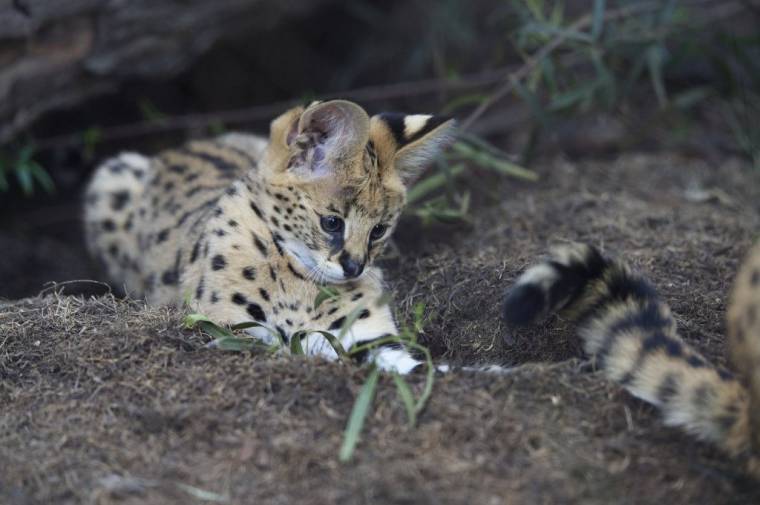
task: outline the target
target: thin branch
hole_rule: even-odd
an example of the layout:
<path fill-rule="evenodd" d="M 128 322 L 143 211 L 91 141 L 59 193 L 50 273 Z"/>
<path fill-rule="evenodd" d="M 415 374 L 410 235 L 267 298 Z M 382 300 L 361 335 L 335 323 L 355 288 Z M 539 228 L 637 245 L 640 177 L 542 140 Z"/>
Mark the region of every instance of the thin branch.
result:
<path fill-rule="evenodd" d="M 109 141 L 194 128 L 205 127 L 216 122 L 231 124 L 238 124 L 268 119 L 299 103 L 291 100 L 260 106 L 207 113 L 174 116 L 158 120 L 144 121 L 101 129 L 99 141 Z M 365 102 L 369 102 L 424 95 L 445 91 L 456 91 L 480 87 L 499 82 L 506 71 L 512 71 L 516 66 L 511 66 L 474 74 L 465 75 L 457 79 L 442 79 L 438 78 L 365 87 L 322 95 L 322 99 L 342 98 Z M 78 146 L 84 142 L 81 133 L 73 133 L 41 139 L 33 143 L 38 150 L 44 150 Z"/>

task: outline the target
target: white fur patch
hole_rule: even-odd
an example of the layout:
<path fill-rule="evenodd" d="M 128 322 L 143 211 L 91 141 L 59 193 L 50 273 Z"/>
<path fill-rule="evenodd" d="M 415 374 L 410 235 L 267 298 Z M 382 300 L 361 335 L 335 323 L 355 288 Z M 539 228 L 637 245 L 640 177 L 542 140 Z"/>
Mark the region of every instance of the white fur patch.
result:
<path fill-rule="evenodd" d="M 373 360 L 381 370 L 390 371 L 394 371 L 400 374 L 407 374 L 413 370 L 421 362 L 411 357 L 408 352 L 402 349 L 398 349 L 381 348 L 377 352 Z"/>
<path fill-rule="evenodd" d="M 410 139 L 424 127 L 429 119 L 433 116 L 430 115 L 407 115 L 404 119 L 404 136 L 406 139 Z"/>
<path fill-rule="evenodd" d="M 516 285 L 527 284 L 536 284 L 540 286 L 544 289 L 548 289 L 558 278 L 558 273 L 550 264 L 543 263 L 530 268 L 521 275 L 516 284 Z"/>

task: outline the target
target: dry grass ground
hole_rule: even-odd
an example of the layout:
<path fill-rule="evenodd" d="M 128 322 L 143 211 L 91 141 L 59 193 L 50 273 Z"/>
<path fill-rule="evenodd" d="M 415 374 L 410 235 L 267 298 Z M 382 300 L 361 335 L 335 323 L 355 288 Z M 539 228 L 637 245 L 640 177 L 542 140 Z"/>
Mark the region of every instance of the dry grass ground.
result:
<path fill-rule="evenodd" d="M 678 156 L 629 155 L 614 161 L 572 162 L 548 159 L 536 167 L 543 179 L 537 184 L 501 182 L 479 192 L 471 228 L 422 230 L 411 224 L 397 236 L 402 254 L 386 263 L 402 321 L 416 303 L 425 302 L 431 316 L 424 338 L 439 360 L 466 363 L 499 361 L 517 366 L 505 377 L 456 372 L 437 379 L 431 401 L 414 429 L 408 428 L 391 379 L 383 378 L 354 462 L 344 465 L 337 460 L 343 427 L 368 370 L 307 359 L 220 352 L 204 349 L 205 336 L 181 328 L 181 314 L 106 297 L 88 299 L 55 294 L 0 304 L 0 503 L 16 505 L 38 503 L 330 503 L 454 504 L 547 503 L 760 503 L 760 488 L 719 453 L 662 424 L 654 410 L 623 392 L 585 364 L 570 325 L 556 318 L 521 333 L 508 332 L 498 318 L 501 295 L 516 275 L 553 241 L 567 239 L 590 241 L 623 258 L 648 275 L 671 303 L 686 339 L 715 361 L 723 361 L 723 319 L 730 280 L 743 253 L 757 236 L 760 207 L 760 175 L 733 161 L 713 166 Z M 419 376 L 409 379 L 418 389 L 425 379 Z"/>

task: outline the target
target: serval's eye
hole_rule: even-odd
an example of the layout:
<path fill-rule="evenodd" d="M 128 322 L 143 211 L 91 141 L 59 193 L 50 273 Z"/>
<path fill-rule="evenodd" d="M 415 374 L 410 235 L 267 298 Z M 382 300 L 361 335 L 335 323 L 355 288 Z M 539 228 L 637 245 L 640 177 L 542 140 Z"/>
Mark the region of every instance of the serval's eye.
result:
<path fill-rule="evenodd" d="M 343 219 L 337 216 L 332 215 L 326 216 L 320 218 L 320 224 L 323 230 L 329 233 L 338 233 L 343 231 L 344 227 L 344 223 Z"/>
<path fill-rule="evenodd" d="M 387 229 L 387 225 L 383 224 L 376 224 L 371 231 L 370 235 L 370 239 L 373 240 L 377 240 L 381 238 L 385 233 Z"/>

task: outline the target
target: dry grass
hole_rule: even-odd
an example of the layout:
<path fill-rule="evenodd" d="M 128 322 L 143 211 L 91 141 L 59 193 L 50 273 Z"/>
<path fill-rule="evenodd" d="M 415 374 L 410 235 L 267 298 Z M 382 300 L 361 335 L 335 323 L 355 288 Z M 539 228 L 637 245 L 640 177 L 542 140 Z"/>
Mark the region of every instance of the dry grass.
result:
<path fill-rule="evenodd" d="M 498 320 L 501 291 L 550 241 L 565 238 L 589 240 L 622 255 L 650 276 L 673 306 L 686 338 L 715 360 L 722 360 L 724 306 L 730 278 L 741 255 L 756 236 L 760 195 L 758 176 L 729 163 L 715 167 L 674 156 L 635 156 L 612 162 L 573 163 L 557 160 L 536 167 L 544 178 L 536 185 L 504 181 L 493 190 L 502 200 L 477 202 L 472 228 L 442 235 L 409 227 L 405 233 L 425 238 L 416 242 L 399 237 L 402 255 L 388 266 L 402 318 L 407 318 L 415 303 L 424 302 L 433 316 L 424 336 L 439 359 L 459 362 L 498 361 L 519 365 L 512 374 L 499 377 L 459 373 L 440 377 L 415 430 L 407 427 L 405 411 L 390 377 L 381 377 L 373 409 L 351 465 L 338 462 L 344 426 L 368 370 L 310 359 L 205 350 L 205 336 L 181 328 L 181 313 L 105 297 L 88 299 L 53 295 L 0 304 L 0 498 L 0 503 L 365 503 L 750 503 L 760 500 L 756 484 L 741 477 L 737 467 L 710 448 L 660 424 L 657 413 L 588 369 L 567 323 L 554 320 L 521 334 L 509 334 Z M 688 189 L 693 182 L 719 196 L 698 203 Z M 424 381 L 422 374 L 409 379 L 418 392 Z"/>

